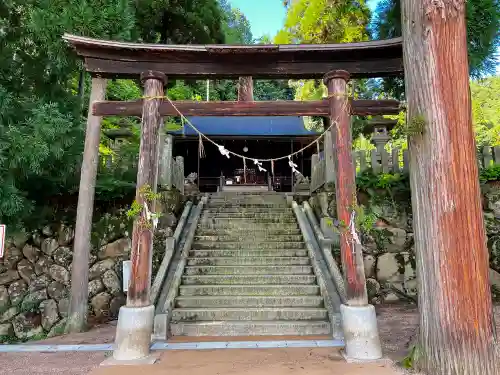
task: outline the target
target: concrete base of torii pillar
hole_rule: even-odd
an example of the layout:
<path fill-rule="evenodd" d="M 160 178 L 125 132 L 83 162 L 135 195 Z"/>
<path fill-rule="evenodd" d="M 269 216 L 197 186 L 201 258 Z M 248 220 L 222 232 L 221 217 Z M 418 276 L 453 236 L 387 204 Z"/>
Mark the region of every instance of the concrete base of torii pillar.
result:
<path fill-rule="evenodd" d="M 344 358 L 349 362 L 362 362 L 377 361 L 382 359 L 382 352 L 375 309 L 373 305 L 355 306 L 341 305 L 340 309 L 345 343 Z"/>
<path fill-rule="evenodd" d="M 158 358 L 158 354 L 150 353 L 151 339 L 153 330 L 154 312 L 154 305 L 142 307 L 133 307 L 123 306 L 120 308 L 115 340 L 115 346 L 113 356 L 101 363 L 102 366 L 121 365 L 137 365 L 154 364 Z"/>

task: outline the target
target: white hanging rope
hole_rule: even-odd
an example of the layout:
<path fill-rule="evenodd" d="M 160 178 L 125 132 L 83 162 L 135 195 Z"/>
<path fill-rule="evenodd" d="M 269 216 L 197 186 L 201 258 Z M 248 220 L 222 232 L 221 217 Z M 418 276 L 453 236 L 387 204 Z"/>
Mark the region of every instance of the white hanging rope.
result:
<path fill-rule="evenodd" d="M 204 134 L 193 125 L 179 110 L 174 103 L 167 95 L 163 97 L 159 97 L 145 98 L 142 99 L 166 99 L 171 105 L 181 118 L 182 122 L 188 124 L 198 135 L 214 145 L 219 149 L 220 153 L 228 158 L 232 155 L 238 157 L 242 159 L 246 159 L 247 157 L 232 151 L 228 150 L 223 146 L 217 143 Z M 273 163 L 275 161 L 289 159 L 291 162 L 291 157 L 303 152 L 305 150 L 319 142 L 332 127 L 337 124 L 340 114 L 339 114 L 335 120 L 331 122 L 331 125 L 325 130 L 314 140 L 310 143 L 304 147 L 288 155 L 276 158 L 263 159 L 257 158 L 252 160 L 260 162 L 269 162 Z M 347 109 L 349 105 L 348 101 L 346 101 L 343 108 L 341 112 L 343 112 Z M 295 172 L 297 165 L 292 162 L 294 164 L 294 168 L 289 164 Z"/>

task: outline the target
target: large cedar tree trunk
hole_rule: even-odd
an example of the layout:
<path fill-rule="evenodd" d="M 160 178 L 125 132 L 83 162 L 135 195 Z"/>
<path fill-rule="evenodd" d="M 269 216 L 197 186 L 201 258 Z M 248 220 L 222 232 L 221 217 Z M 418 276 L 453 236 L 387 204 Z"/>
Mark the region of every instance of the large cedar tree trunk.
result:
<path fill-rule="evenodd" d="M 496 341 L 488 273 L 488 257 L 482 211 L 471 114 L 465 16 L 465 0 L 402 0 L 402 15 L 406 90 L 408 102 L 408 121 L 413 218 L 419 294 L 420 327 L 418 367 L 430 375 L 499 375 L 500 363 L 495 361 L 495 347 Z"/>

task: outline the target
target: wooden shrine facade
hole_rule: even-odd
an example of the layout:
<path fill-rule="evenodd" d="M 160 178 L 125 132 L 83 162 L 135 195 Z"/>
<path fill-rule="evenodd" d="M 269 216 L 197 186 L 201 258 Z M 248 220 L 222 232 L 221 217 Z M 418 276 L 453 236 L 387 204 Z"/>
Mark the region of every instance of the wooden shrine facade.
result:
<path fill-rule="evenodd" d="M 100 129 L 101 116 L 142 116 L 142 125 L 138 168 L 136 201 L 141 205 L 154 209 L 154 200 L 150 202 L 144 192 L 145 184 L 156 190 L 159 153 L 158 142 L 162 117 L 181 114 L 187 116 L 302 116 L 307 115 L 327 117 L 333 125 L 328 146 L 335 150 L 337 213 L 339 222 L 348 225 L 355 202 L 355 172 L 351 155 L 352 143 L 350 115 L 397 114 L 400 110 L 399 103 L 393 100 L 355 100 L 347 97 L 347 84 L 350 78 L 384 77 L 401 74 L 403 70 L 402 40 L 398 38 L 389 40 L 344 44 L 310 45 L 262 45 L 240 46 L 216 45 L 166 45 L 126 43 L 91 39 L 66 34 L 64 38 L 84 60 L 86 70 L 93 76 L 78 206 L 72 276 L 72 297 L 69 314 L 70 324 L 84 316 L 87 302 L 87 290 L 80 287 L 88 285 L 88 270 L 80 264 L 87 264 L 90 245 L 90 233 Z M 266 79 L 283 78 L 304 79 L 323 78 L 328 90 L 328 97 L 324 100 L 304 102 L 290 101 L 256 102 L 251 100 L 236 102 L 169 102 L 164 96 L 164 89 L 167 79 L 215 79 L 240 77 Z M 134 222 L 131 257 L 132 266 L 126 306 L 139 307 L 150 305 L 150 263 L 154 228 L 148 210 L 144 209 Z M 341 249 L 348 305 L 367 305 L 367 299 L 362 257 L 349 231 L 343 230 L 341 237 Z M 140 78 L 144 86 L 144 98 L 122 103 L 105 101 L 106 78 Z"/>

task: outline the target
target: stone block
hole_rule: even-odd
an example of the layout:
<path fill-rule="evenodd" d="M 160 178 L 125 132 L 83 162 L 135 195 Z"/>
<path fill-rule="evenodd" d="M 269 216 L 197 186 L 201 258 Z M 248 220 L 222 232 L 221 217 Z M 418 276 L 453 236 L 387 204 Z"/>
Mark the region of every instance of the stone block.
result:
<path fill-rule="evenodd" d="M 26 283 L 30 284 L 32 280 L 36 278 L 36 276 L 33 264 L 27 259 L 22 259 L 17 265 L 18 272 L 22 279 L 26 281 Z"/>
<path fill-rule="evenodd" d="M 32 263 L 34 264 L 38 258 L 40 254 L 40 249 L 34 246 L 27 244 L 23 247 L 23 248 L 22 252 L 24 256 L 25 257 Z"/>
<path fill-rule="evenodd" d="M 89 297 L 92 297 L 105 290 L 105 287 L 101 279 L 94 279 L 89 282 L 89 286 L 88 290 L 89 294 Z"/>
<path fill-rule="evenodd" d="M 35 271 L 36 275 L 40 275 L 49 273 L 49 269 L 50 267 L 53 263 L 52 259 L 44 255 L 40 255 L 38 259 L 35 264 Z"/>
<path fill-rule="evenodd" d="M 1 274 L 0 275 L 0 286 L 2 285 L 6 285 L 13 282 L 17 280 L 19 280 L 20 276 L 18 272 L 15 270 L 7 270 L 7 271 Z"/>
<path fill-rule="evenodd" d="M 11 270 L 12 270 L 16 269 L 17 263 L 19 263 L 24 257 L 22 253 L 22 251 L 15 247 L 11 247 L 6 250 L 4 257 L 4 261 L 3 259 L 4 266 Z"/>
<path fill-rule="evenodd" d="M 8 309 L 0 315 L 0 323 L 5 323 L 9 322 L 19 313 L 19 309 L 17 306 L 13 306 Z"/>
<path fill-rule="evenodd" d="M 115 296 L 119 295 L 122 293 L 120 280 L 116 274 L 113 270 L 108 270 L 103 274 L 102 279 L 102 281 L 106 288 L 109 292 L 110 293 Z"/>
<path fill-rule="evenodd" d="M 62 266 L 54 264 L 50 266 L 49 271 L 50 276 L 56 281 L 57 281 L 65 285 L 70 285 L 70 274 L 68 270 Z"/>
<path fill-rule="evenodd" d="M 59 246 L 59 245 L 56 239 L 52 238 L 46 238 L 42 243 L 41 249 L 43 253 L 50 257 Z"/>
<path fill-rule="evenodd" d="M 375 277 L 375 266 L 376 260 L 375 256 L 371 255 L 365 255 L 364 257 L 364 261 L 365 277 L 367 278 L 371 278 Z"/>
<path fill-rule="evenodd" d="M 73 228 L 65 224 L 61 224 L 58 230 L 57 236 L 58 244 L 62 246 L 66 246 L 70 244 L 73 240 L 74 236 L 74 232 Z"/>
<path fill-rule="evenodd" d="M 2 313 L 7 310 L 10 306 L 10 298 L 9 296 L 7 287 L 3 286 L 0 286 L 0 313 Z"/>
<path fill-rule="evenodd" d="M 52 257 L 56 263 L 66 268 L 67 268 L 71 265 L 73 257 L 73 253 L 71 249 L 68 247 L 62 246 L 57 249 L 54 252 Z"/>
<path fill-rule="evenodd" d="M 43 290 L 38 290 L 31 293 L 28 293 L 23 300 L 21 306 L 21 310 L 26 311 L 32 311 L 36 309 L 42 301 L 48 299 L 47 289 L 41 289 Z"/>
<path fill-rule="evenodd" d="M 111 296 L 109 293 L 105 292 L 101 292 L 95 296 L 91 299 L 91 305 L 93 309 L 94 313 L 97 318 L 105 318 L 110 316 L 110 308 Z"/>
<path fill-rule="evenodd" d="M 30 312 L 26 312 L 18 315 L 13 319 L 12 323 L 15 334 L 19 339 L 28 339 L 40 336 L 44 333 L 43 328 L 41 325 L 41 315 L 36 313 Z"/>
<path fill-rule="evenodd" d="M 21 303 L 25 296 L 28 292 L 28 287 L 27 283 L 23 280 L 18 280 L 9 285 L 8 290 L 11 302 L 12 305 L 15 306 Z"/>
<path fill-rule="evenodd" d="M 59 301 L 68 297 L 69 297 L 70 293 L 70 292 L 67 286 L 61 283 L 56 281 L 52 281 L 48 286 L 47 288 L 47 292 L 50 298 L 54 299 Z"/>
<path fill-rule="evenodd" d="M 98 262 L 91 267 L 89 271 L 89 280 L 92 280 L 102 276 L 106 271 L 111 269 L 114 267 L 115 263 L 116 262 L 112 259 L 109 258 Z"/>
<path fill-rule="evenodd" d="M 131 246 L 131 242 L 129 238 L 122 238 L 113 242 L 101 247 L 98 255 L 99 259 L 114 258 L 128 258 L 130 253 Z"/>
<path fill-rule="evenodd" d="M 43 329 L 49 332 L 53 325 L 59 321 L 59 317 L 57 303 L 55 300 L 51 299 L 47 300 L 41 302 L 39 307 L 42 317 L 41 322 Z"/>

